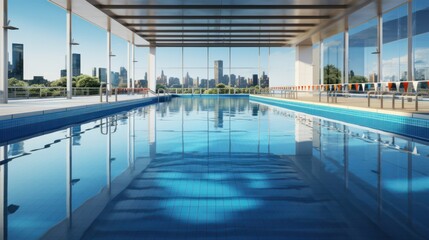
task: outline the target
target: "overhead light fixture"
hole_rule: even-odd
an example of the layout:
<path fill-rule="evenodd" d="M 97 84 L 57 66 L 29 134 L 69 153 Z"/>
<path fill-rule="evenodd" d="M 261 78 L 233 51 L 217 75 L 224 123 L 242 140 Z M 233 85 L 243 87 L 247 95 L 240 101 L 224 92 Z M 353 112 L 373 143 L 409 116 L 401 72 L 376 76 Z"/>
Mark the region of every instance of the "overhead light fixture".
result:
<path fill-rule="evenodd" d="M 75 46 L 80 45 L 80 44 L 74 41 L 74 40 L 73 38 L 70 44 L 71 45 Z"/>
<path fill-rule="evenodd" d="M 380 54 L 380 52 L 378 48 L 375 49 L 377 50 L 371 53 L 372 54 Z"/>
<path fill-rule="evenodd" d="M 16 27 L 10 25 L 10 20 L 8 20 L 6 26 L 3 26 L 4 29 L 9 30 L 20 30 L 18 29 L 20 28 Z"/>

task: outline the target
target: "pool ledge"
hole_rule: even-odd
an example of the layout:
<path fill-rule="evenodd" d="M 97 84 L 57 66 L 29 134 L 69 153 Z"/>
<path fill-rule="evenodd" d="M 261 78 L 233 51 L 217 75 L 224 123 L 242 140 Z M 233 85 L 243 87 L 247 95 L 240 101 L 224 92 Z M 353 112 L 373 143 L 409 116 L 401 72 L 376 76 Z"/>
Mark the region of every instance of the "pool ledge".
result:
<path fill-rule="evenodd" d="M 337 105 L 334 103 L 330 103 L 332 104 L 313 102 L 296 100 L 292 99 L 285 99 L 276 97 L 272 97 L 256 95 L 251 95 L 252 98 L 270 99 L 275 101 L 279 101 L 295 103 L 311 105 L 318 106 L 322 106 L 326 107 L 344 109 L 360 111 L 375 113 L 387 114 L 391 115 L 407 117 L 419 119 L 422 119 L 429 120 L 429 114 L 415 113 L 411 113 L 395 111 L 392 111 L 384 109 L 367 108 L 363 107 L 347 106 L 341 105 Z"/>
<path fill-rule="evenodd" d="M 408 113 L 402 112 L 397 112 L 380 109 L 371 109 L 360 107 L 339 106 L 334 104 L 317 103 L 304 101 L 285 99 L 263 96 L 251 95 L 249 99 L 256 102 L 287 109 L 315 116 L 338 121 L 350 124 L 367 127 L 374 129 L 409 137 L 412 139 L 417 139 L 425 141 L 429 141 L 429 118 L 423 114 Z"/>
<path fill-rule="evenodd" d="M 0 116 L 0 144 L 18 140 L 22 138 L 54 130 L 63 127 L 97 118 L 143 106 L 165 101 L 167 97 L 148 97 L 144 98 L 105 103 L 93 103 L 81 104 L 77 106 L 61 107 L 50 109 L 21 112 L 14 114 L 7 114 Z M 27 107 L 31 110 L 31 104 Z M 7 106 L 5 110 L 7 111 Z"/>

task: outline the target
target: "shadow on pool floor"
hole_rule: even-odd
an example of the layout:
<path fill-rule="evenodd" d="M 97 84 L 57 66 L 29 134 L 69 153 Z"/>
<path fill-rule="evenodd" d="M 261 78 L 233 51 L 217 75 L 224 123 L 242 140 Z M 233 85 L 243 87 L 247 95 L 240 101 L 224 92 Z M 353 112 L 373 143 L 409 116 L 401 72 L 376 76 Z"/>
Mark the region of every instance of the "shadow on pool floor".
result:
<path fill-rule="evenodd" d="M 361 239 L 386 239 L 384 234 L 373 229 L 362 229 L 353 224 L 353 217 L 345 218 L 336 203 L 322 194 L 315 193 L 297 171 L 292 160 L 264 154 L 256 155 L 239 154 L 241 155 L 189 156 L 178 155 L 158 155 L 142 173 L 120 194 L 111 202 L 86 232 L 83 239 L 253 239 Z"/>

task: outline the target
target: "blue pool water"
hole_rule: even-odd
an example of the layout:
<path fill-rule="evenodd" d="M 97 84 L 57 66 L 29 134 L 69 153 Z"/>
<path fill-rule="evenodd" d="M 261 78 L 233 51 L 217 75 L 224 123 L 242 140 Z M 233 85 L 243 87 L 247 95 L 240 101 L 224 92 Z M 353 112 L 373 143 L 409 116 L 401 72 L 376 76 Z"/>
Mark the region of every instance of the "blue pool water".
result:
<path fill-rule="evenodd" d="M 6 152 L 7 158 L 2 160 L 0 188 L 8 203 L 3 207 L 7 239 L 64 239 L 66 235 L 71 239 L 355 239 L 429 239 L 429 147 L 424 141 L 340 122 L 251 101 L 246 97 L 225 98 L 211 97 L 174 98 L 170 101 L 115 114 L 2 146 L 1 151 Z"/>

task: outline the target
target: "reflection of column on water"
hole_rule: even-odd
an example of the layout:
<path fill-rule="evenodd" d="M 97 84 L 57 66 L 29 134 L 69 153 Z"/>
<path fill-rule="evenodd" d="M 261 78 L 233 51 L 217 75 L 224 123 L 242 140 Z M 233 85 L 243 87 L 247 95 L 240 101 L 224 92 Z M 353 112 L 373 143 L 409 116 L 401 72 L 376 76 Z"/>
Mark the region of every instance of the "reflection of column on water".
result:
<path fill-rule="evenodd" d="M 66 156 L 66 217 L 68 221 L 68 226 L 71 227 L 72 225 L 72 176 L 73 178 L 72 171 L 72 159 L 73 153 L 72 155 L 73 141 L 73 127 L 72 127 L 68 129 L 66 150 L 67 151 Z"/>
<path fill-rule="evenodd" d="M 128 167 L 132 169 L 134 169 L 135 157 L 135 112 L 129 112 L 128 119 L 128 141 L 127 145 L 128 159 Z"/>
<path fill-rule="evenodd" d="M 8 165 L 9 164 L 5 163 L 1 165 L 0 166 L 0 204 L 1 202 L 0 209 L 0 240 L 8 239 L 7 238 L 7 225 L 8 227 L 7 221 L 8 209 L 7 211 L 8 201 L 7 197 L 8 199 L 7 179 L 8 175 L 7 170 Z M 7 158 L 7 145 L 0 147 L 0 161 L 5 161 Z"/>
<path fill-rule="evenodd" d="M 149 141 L 149 147 L 150 157 L 152 158 L 156 156 L 156 105 L 153 105 L 149 107 L 148 119 L 148 123 Z"/>
<path fill-rule="evenodd" d="M 307 156 L 312 155 L 313 139 L 312 141 L 313 135 L 313 122 L 312 118 L 309 118 L 305 116 L 295 115 L 296 116 L 295 121 L 295 129 L 296 155 L 301 156 Z"/>

